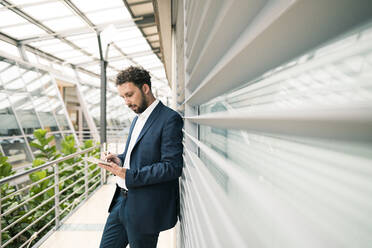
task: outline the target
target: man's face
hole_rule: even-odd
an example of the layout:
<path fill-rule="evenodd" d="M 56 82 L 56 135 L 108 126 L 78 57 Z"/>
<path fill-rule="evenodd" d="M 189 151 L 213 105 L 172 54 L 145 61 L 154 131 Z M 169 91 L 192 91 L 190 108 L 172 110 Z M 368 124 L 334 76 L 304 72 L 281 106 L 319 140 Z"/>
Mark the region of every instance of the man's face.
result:
<path fill-rule="evenodd" d="M 125 101 L 126 105 L 130 108 L 136 113 L 139 114 L 143 112 L 147 107 L 147 103 L 144 92 L 140 89 L 133 83 L 132 82 L 128 82 L 121 85 L 117 86 L 119 94 Z"/>

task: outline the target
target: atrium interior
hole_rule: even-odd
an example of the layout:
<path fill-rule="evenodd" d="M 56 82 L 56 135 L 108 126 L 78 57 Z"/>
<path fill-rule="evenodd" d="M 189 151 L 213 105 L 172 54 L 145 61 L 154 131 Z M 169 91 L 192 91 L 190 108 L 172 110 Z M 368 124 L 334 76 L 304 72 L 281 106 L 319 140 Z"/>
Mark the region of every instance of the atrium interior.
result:
<path fill-rule="evenodd" d="M 247 247 L 264 248 L 369 248 L 372 243 L 372 11 L 370 0 L 205 0 L 0 0 L 0 248 L 31 247 L 84 247 L 80 240 L 90 240 L 89 247 L 98 247 L 114 185 L 112 175 L 81 158 L 88 156 L 98 157 L 102 150 L 123 154 L 131 123 L 136 115 L 119 96 L 115 82 L 118 73 L 129 66 L 140 66 L 150 72 L 154 96 L 183 116 L 183 171 L 180 180 L 180 216 L 176 227 L 161 234 L 158 248 L 243 248 Z"/>

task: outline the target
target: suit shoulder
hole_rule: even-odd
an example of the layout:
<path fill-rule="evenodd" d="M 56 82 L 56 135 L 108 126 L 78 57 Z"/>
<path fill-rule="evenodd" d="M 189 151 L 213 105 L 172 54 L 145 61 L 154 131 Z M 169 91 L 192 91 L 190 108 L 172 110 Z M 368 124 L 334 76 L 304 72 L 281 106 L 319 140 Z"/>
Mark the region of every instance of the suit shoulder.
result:
<path fill-rule="evenodd" d="M 165 105 L 163 105 L 164 107 L 164 113 L 170 117 L 167 118 L 177 118 L 177 117 L 182 119 L 181 115 L 176 111 L 172 109 Z"/>

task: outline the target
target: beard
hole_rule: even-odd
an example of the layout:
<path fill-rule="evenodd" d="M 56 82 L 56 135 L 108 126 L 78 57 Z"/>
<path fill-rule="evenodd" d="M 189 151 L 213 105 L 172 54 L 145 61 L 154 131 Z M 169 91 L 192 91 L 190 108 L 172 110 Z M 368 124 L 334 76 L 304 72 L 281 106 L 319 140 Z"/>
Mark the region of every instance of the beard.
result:
<path fill-rule="evenodd" d="M 147 103 L 144 93 L 141 91 L 142 98 L 140 103 L 138 107 L 137 105 L 137 109 L 132 109 L 136 114 L 140 114 L 144 112 L 148 106 L 147 107 Z"/>

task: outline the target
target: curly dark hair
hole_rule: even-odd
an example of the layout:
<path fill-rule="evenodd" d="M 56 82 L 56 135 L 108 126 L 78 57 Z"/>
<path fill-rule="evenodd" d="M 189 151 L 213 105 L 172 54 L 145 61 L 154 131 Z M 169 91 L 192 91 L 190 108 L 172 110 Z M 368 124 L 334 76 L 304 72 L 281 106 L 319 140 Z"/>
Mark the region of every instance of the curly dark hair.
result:
<path fill-rule="evenodd" d="M 150 76 L 148 71 L 143 68 L 139 66 L 137 67 L 131 66 L 127 68 L 126 69 L 119 72 L 116 78 L 116 84 L 117 86 L 121 85 L 125 83 L 132 82 L 140 89 L 142 88 L 143 84 L 148 84 L 151 90 L 151 76 Z"/>

